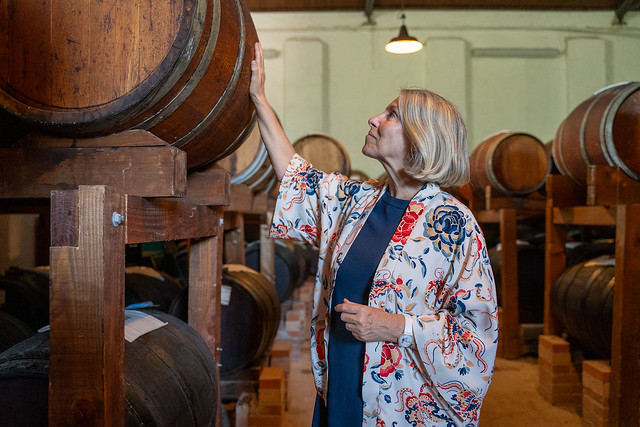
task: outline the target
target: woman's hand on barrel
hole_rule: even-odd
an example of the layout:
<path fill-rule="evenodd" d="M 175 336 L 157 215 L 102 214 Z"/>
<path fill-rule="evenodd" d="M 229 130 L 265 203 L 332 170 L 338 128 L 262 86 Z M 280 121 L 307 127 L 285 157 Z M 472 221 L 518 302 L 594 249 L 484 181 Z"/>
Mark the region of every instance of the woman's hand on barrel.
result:
<path fill-rule="evenodd" d="M 265 92 L 265 84 L 266 76 L 265 78 L 263 51 L 260 42 L 256 42 L 254 46 L 254 58 L 251 62 L 251 67 L 250 94 L 253 102 L 256 103 L 265 101 L 266 97 Z"/>
<path fill-rule="evenodd" d="M 365 342 L 383 341 L 392 342 L 396 342 L 404 330 L 404 316 L 400 314 L 389 313 L 382 309 L 360 304 L 354 303 L 345 298 L 342 304 L 336 305 L 335 310 L 340 313 L 341 320 L 345 322 L 346 329 L 350 331 L 357 340 Z"/>

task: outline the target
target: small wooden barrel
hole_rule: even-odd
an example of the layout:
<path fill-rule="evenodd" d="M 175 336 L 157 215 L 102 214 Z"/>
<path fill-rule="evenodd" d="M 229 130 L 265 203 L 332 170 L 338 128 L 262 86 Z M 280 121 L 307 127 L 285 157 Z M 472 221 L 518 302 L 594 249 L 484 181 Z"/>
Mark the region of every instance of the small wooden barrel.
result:
<path fill-rule="evenodd" d="M 0 311 L 0 353 L 30 337 L 35 333 L 33 329 L 27 326 L 23 321 L 12 315 L 2 311 Z"/>
<path fill-rule="evenodd" d="M 296 253 L 280 240 L 274 240 L 274 263 L 275 285 L 280 302 L 286 301 L 292 294 L 295 289 L 300 285 L 303 280 L 299 262 Z M 260 241 L 257 240 L 248 244 L 245 250 L 245 265 L 257 271 L 260 271 Z"/>
<path fill-rule="evenodd" d="M 600 165 L 619 166 L 629 177 L 640 181 L 640 108 L 640 82 L 625 82 L 603 88 L 577 106 L 565 119 L 557 130 L 552 149 L 555 162 L 561 173 L 580 185 L 586 185 L 587 168 L 591 165 Z"/>
<path fill-rule="evenodd" d="M 215 165 L 229 172 L 231 185 L 241 184 L 246 185 L 255 192 L 264 191 L 269 189 L 273 186 L 276 179 L 267 151 L 263 143 L 257 122 L 247 138 L 238 149 L 228 156 L 216 162 Z"/>
<path fill-rule="evenodd" d="M 0 71 L 0 107 L 30 126 L 54 134 L 81 137 L 109 134 L 129 129 L 146 129 L 166 142 L 187 152 L 187 162 L 190 169 L 201 166 L 231 153 L 247 136 L 255 119 L 254 108 L 248 97 L 253 46 L 257 36 L 249 10 L 241 0 L 177 0 L 169 2 L 136 2 L 116 0 L 110 2 L 74 1 L 72 7 L 65 2 L 39 2 L 8 0 L 0 5 L 0 14 L 6 22 L 0 28 L 0 56 L 5 59 Z"/>
<path fill-rule="evenodd" d="M 221 314 L 221 364 L 220 371 L 222 376 L 226 376 L 252 365 L 270 348 L 277 332 L 280 320 L 280 303 L 274 285 L 261 273 L 243 265 L 233 264 L 225 264 L 223 268 L 222 281 Z"/>
<path fill-rule="evenodd" d="M 145 302 L 149 301 L 154 303 L 159 311 L 168 312 L 173 301 L 183 288 L 182 284 L 177 280 L 167 274 L 146 266 L 128 266 L 125 270 L 125 306 L 132 304 Z"/>
<path fill-rule="evenodd" d="M 184 425 L 189 426 L 216 425 L 218 381 L 216 374 L 216 364 L 203 340 L 190 326 L 174 317 L 158 311 L 144 310 L 168 325 L 142 335 L 133 342 L 125 342 L 124 366 L 125 386 L 125 426 L 151 425 L 160 426 Z M 0 355 L 0 425 L 25 426 L 47 425 L 48 411 L 49 358 L 50 354 L 49 332 L 37 334 L 14 346 Z"/>
<path fill-rule="evenodd" d="M 537 138 L 527 133 L 515 132 L 499 132 L 483 140 L 473 151 L 470 157 L 470 183 L 474 191 L 480 195 L 485 195 L 485 187 L 489 186 L 498 193 L 507 196 L 522 196 L 530 194 L 542 187 L 550 170 L 550 160 L 549 155 L 543 143 Z"/>
<path fill-rule="evenodd" d="M 613 299 L 615 272 L 615 266 L 599 258 L 574 265 L 563 272 L 556 281 L 553 287 L 551 298 L 551 306 L 553 314 L 564 327 L 566 332 L 595 357 L 607 359 L 611 353 L 611 333 L 613 313 Z"/>
<path fill-rule="evenodd" d="M 350 159 L 348 153 L 342 144 L 334 138 L 328 135 L 321 133 L 311 133 L 295 141 L 293 145 L 296 152 L 306 160 L 308 161 L 317 169 L 327 173 L 338 172 L 348 177 L 351 171 Z"/>

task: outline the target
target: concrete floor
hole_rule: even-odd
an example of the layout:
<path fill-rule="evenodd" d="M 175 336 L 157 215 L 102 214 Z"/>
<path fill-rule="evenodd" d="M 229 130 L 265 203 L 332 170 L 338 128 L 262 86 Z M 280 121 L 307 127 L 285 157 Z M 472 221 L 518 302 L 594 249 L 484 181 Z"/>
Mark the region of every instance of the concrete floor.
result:
<path fill-rule="evenodd" d="M 528 357 L 515 360 L 497 359 L 492 383 L 482 408 L 480 422 L 481 426 L 511 427 L 582 426 L 581 416 L 575 408 L 569 407 L 554 406 L 544 400 L 537 390 L 538 376 L 538 366 L 535 358 Z M 310 425 L 315 401 L 315 392 L 310 367 L 308 344 L 300 349 L 299 357 L 292 361 L 289 388 L 288 409 L 285 413 L 282 425 L 289 427 L 302 427 Z"/>

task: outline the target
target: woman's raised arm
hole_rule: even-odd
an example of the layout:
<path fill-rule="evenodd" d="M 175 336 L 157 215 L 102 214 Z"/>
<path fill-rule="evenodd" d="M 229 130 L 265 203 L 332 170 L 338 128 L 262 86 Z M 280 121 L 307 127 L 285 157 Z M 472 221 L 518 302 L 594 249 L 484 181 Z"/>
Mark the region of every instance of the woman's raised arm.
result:
<path fill-rule="evenodd" d="M 295 151 L 291 143 L 285 133 L 275 113 L 267 101 L 265 93 L 265 77 L 263 51 L 260 43 L 257 41 L 254 47 L 255 57 L 251 64 L 251 70 L 250 95 L 256 109 L 259 128 L 261 136 L 269 154 L 272 166 L 278 180 L 280 182 Z"/>

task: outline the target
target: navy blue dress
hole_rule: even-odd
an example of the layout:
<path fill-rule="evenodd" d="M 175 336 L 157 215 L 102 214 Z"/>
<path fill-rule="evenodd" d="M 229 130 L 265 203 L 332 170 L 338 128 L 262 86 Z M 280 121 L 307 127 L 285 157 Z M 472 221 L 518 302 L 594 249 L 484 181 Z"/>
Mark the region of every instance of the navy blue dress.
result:
<path fill-rule="evenodd" d="M 346 328 L 338 313 L 332 308 L 329 346 L 327 359 L 329 364 L 328 390 L 327 394 L 328 408 L 321 398 L 317 397 L 314 412 L 313 427 L 329 426 L 333 427 L 362 425 L 362 399 L 361 394 L 365 344 L 355 338 Z M 334 288 L 331 307 L 341 304 L 345 298 L 354 303 L 367 305 L 370 289 L 376 269 L 410 201 L 394 198 L 386 191 L 374 208 L 347 254 L 338 271 Z"/>

